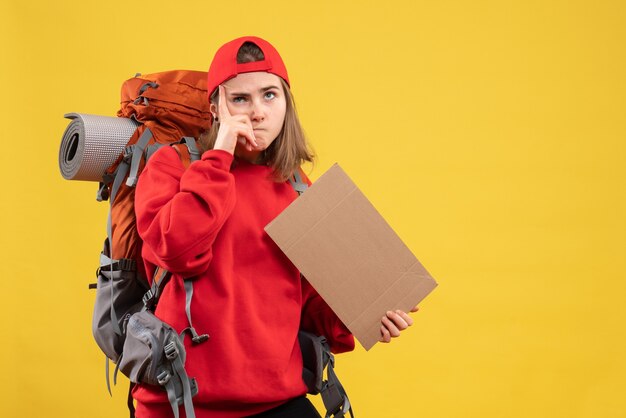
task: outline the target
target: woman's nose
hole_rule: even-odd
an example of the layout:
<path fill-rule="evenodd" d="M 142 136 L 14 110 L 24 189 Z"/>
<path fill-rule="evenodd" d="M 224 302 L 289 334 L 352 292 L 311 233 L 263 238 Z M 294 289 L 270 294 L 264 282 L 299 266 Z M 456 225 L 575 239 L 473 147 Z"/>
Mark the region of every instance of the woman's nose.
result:
<path fill-rule="evenodd" d="M 263 121 L 265 117 L 265 113 L 263 107 L 260 103 L 253 102 L 251 112 L 251 117 L 250 115 L 251 120 L 259 121 Z"/>

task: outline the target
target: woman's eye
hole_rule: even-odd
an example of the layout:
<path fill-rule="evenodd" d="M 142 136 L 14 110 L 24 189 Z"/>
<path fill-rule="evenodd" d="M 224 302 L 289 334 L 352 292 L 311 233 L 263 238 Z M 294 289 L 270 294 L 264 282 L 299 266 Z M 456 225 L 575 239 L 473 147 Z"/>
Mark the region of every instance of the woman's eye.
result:
<path fill-rule="evenodd" d="M 235 103 L 241 103 L 245 101 L 246 99 L 246 98 L 242 96 L 238 96 L 236 97 L 235 97 L 231 100 Z"/>
<path fill-rule="evenodd" d="M 272 99 L 276 97 L 276 96 L 275 92 L 273 92 L 269 91 L 265 93 L 265 98 L 268 99 Z"/>

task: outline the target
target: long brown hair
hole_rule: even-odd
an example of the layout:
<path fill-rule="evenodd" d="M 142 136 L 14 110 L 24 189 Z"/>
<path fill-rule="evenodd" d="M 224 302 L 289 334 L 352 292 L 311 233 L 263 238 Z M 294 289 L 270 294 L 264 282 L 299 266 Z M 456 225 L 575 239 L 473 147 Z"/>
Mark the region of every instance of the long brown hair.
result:
<path fill-rule="evenodd" d="M 279 77 L 284 91 L 286 102 L 286 112 L 283 126 L 279 134 L 269 147 L 262 153 L 260 163 L 272 167 L 277 181 L 284 181 L 291 177 L 298 168 L 305 162 L 313 162 L 314 155 L 309 146 L 297 115 L 294 99 L 286 82 Z M 265 59 L 262 50 L 255 44 L 251 42 L 245 42 L 239 50 L 237 57 L 237 63 L 242 63 L 259 61 Z M 214 122 L 208 131 L 202 134 L 199 139 L 199 145 L 202 152 L 214 147 L 220 124 Z M 210 97 L 211 103 L 217 104 L 218 98 L 218 89 L 216 89 Z"/>

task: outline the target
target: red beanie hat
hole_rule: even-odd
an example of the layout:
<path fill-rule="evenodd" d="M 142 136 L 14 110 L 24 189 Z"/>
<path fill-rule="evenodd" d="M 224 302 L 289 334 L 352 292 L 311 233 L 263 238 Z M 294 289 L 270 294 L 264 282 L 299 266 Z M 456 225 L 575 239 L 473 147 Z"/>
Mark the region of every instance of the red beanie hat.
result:
<path fill-rule="evenodd" d="M 274 74 L 284 79 L 287 84 L 290 85 L 286 68 L 277 50 L 268 42 L 260 38 L 252 36 L 246 36 L 230 41 L 218 49 L 211 63 L 208 73 L 208 85 L 207 87 L 209 98 L 217 87 L 224 82 L 235 77 L 241 73 L 263 71 Z M 246 42 L 252 42 L 260 48 L 264 55 L 264 60 L 239 64 L 237 62 L 237 55 L 240 48 Z"/>

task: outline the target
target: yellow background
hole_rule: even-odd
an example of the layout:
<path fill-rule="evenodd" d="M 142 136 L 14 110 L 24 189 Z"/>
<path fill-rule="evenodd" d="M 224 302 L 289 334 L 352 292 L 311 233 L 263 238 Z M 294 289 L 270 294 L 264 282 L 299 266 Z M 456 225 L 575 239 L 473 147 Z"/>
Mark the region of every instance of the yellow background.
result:
<path fill-rule="evenodd" d="M 235 37 L 252 33 L 274 42 L 288 66 L 301 119 L 319 157 L 311 177 L 315 178 L 337 160 L 441 284 L 423 304 L 411 330 L 390 345 L 339 356 L 338 368 L 359 417 L 626 417 L 625 259 L 626 3 L 619 1 L 320 1 L 296 3 L 292 1 L 79 1 L 39 2 L 0 1 L 1 164 L 0 269 L 1 366 L 0 417 L 125 417 L 125 380 L 109 399 L 104 382 L 104 360 L 91 337 L 92 280 L 105 230 L 106 203 L 95 202 L 96 184 L 63 181 L 58 171 L 57 156 L 67 111 L 111 115 L 117 110 L 120 84 L 132 75 L 176 68 L 206 70 L 217 46 Z"/>

